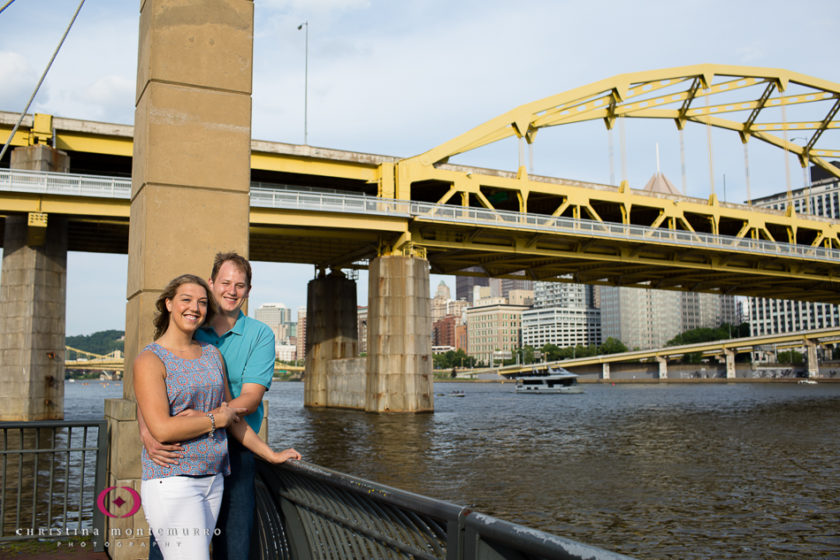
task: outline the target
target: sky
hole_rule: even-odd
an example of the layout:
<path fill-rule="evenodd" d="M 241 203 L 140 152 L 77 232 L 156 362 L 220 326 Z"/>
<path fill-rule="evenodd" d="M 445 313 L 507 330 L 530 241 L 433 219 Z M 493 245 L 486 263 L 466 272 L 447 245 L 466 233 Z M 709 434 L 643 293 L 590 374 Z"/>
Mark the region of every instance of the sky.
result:
<path fill-rule="evenodd" d="M 840 41 L 837 31 L 840 15 L 835 1 L 711 0 L 702 3 L 644 0 L 562 1 L 442 0 L 255 0 L 255 20 L 252 137 L 263 140 L 303 144 L 306 119 L 309 145 L 404 157 L 419 154 L 520 105 L 622 73 L 707 63 L 783 68 L 840 83 L 840 67 L 833 63 Z M 29 111 L 71 118 L 133 124 L 140 1 L 87 0 Z M 16 0 L 0 14 L 0 110 L 21 112 L 79 2 L 73 0 Z M 124 328 L 127 256 L 69 253 L 67 280 L 67 335 L 86 334 L 99 330 Z M 609 139 L 602 124 L 592 123 L 542 131 L 535 145 L 532 173 L 610 183 Z M 661 171 L 681 188 L 679 141 L 674 124 L 632 120 L 626 127 L 627 180 L 640 189 L 657 169 L 656 150 L 659 145 Z M 264 302 L 280 302 L 293 309 L 306 305 L 306 282 L 314 276 L 313 266 L 257 262 L 250 305 L 251 312 Z M 737 203 L 746 200 L 743 150 L 736 134 L 714 131 L 712 145 L 713 175 L 718 196 Z M 784 191 L 790 175 L 794 188 L 802 184 L 802 170 L 791 160 L 787 172 L 783 152 L 755 144 L 750 153 L 750 177 L 753 197 Z M 708 197 L 711 185 L 706 131 L 699 126 L 685 132 L 688 195 Z M 519 151 L 515 143 L 506 142 L 458 157 L 454 162 L 515 171 Z M 308 21 L 308 111 L 304 120 L 305 32 L 296 27 Z M 359 305 L 366 304 L 366 273 L 360 273 Z M 432 292 L 442 279 L 454 290 L 454 277 L 431 277 Z"/>

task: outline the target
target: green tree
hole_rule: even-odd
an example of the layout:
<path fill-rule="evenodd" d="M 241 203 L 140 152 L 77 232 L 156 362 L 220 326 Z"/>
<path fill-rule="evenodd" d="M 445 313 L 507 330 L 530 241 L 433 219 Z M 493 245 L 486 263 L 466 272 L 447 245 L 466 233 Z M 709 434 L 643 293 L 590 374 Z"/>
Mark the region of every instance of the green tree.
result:
<path fill-rule="evenodd" d="M 617 339 L 612 337 L 608 337 L 599 347 L 598 352 L 600 354 L 610 354 L 626 352 L 628 351 L 627 347 L 621 341 Z"/>
<path fill-rule="evenodd" d="M 65 343 L 68 346 L 96 354 L 107 354 L 116 350 L 124 351 L 124 331 L 120 330 L 107 330 L 95 332 L 89 335 L 66 336 Z"/>
<path fill-rule="evenodd" d="M 560 348 L 555 344 L 547 343 L 541 347 L 541 351 L 546 361 L 555 361 L 559 360 L 564 357 L 562 352 Z"/>
<path fill-rule="evenodd" d="M 785 364 L 800 365 L 804 363 L 804 358 L 803 354 L 797 351 L 793 350 L 788 350 L 790 351 L 779 352 L 777 356 L 777 362 L 781 364 Z"/>

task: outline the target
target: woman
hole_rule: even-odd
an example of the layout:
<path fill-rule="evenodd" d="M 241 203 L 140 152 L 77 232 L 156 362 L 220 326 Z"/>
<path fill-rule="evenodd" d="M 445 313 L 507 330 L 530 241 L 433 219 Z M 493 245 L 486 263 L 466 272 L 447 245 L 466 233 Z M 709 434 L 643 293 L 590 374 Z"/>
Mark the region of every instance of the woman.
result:
<path fill-rule="evenodd" d="M 177 465 L 162 466 L 154 463 L 143 448 L 141 495 L 146 518 L 165 558 L 209 558 L 209 546 L 218 515 L 223 486 L 223 475 L 229 473 L 226 433 L 230 433 L 261 458 L 274 464 L 301 457 L 293 448 L 278 452 L 269 448 L 245 422 L 240 422 L 238 414 L 246 411 L 229 407 L 226 402 L 231 400 L 221 355 L 214 346 L 196 341 L 193 336 L 199 326 L 213 317 L 214 304 L 206 282 L 195 275 L 181 275 L 171 282 L 156 301 L 155 340 L 138 355 L 133 368 L 135 393 L 140 412 L 153 436 L 161 442 L 181 442 L 183 455 Z"/>

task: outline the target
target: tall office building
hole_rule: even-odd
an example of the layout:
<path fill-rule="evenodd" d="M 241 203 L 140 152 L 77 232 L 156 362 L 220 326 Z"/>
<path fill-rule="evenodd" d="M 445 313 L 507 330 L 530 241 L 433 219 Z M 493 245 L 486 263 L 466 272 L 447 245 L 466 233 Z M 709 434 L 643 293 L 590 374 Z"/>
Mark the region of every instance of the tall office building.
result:
<path fill-rule="evenodd" d="M 264 323 L 272 329 L 275 337 L 276 352 L 280 353 L 280 346 L 288 345 L 292 336 L 294 324 L 291 319 L 291 310 L 281 303 L 267 303 L 260 306 L 255 312 L 255 318 Z"/>
<path fill-rule="evenodd" d="M 600 311 L 588 305 L 589 299 L 587 295 L 591 292 L 586 285 L 555 282 L 535 282 L 533 308 L 522 312 L 522 345 L 540 348 L 547 344 L 554 344 L 562 348 L 580 345 L 587 346 L 600 344 L 602 339 Z"/>
<path fill-rule="evenodd" d="M 655 290 L 627 287 L 602 286 L 600 292 L 600 303 L 602 334 L 603 339 L 612 337 L 621 341 L 630 349 L 638 349 L 642 350 L 663 347 L 666 342 L 681 332 L 681 293 L 672 291 Z"/>
<path fill-rule="evenodd" d="M 306 347 L 306 307 L 299 307 L 297 311 L 297 325 L 296 348 L 296 356 L 299 361 L 305 359 Z"/>
<path fill-rule="evenodd" d="M 473 294 L 473 286 L 490 286 L 490 278 L 486 277 L 460 276 L 456 276 L 456 299 L 471 302 Z M 481 267 L 471 267 L 465 270 L 469 271 L 484 272 Z"/>
<path fill-rule="evenodd" d="M 751 335 L 756 336 L 840 326 L 840 308 L 836 305 L 824 303 L 749 297 L 749 319 Z M 811 167 L 811 186 L 760 198 L 752 201 L 754 206 L 784 210 L 791 204 L 797 213 L 807 213 L 829 218 L 840 219 L 840 180 L 828 175 L 820 168 Z M 840 165 L 836 160 L 833 165 Z"/>

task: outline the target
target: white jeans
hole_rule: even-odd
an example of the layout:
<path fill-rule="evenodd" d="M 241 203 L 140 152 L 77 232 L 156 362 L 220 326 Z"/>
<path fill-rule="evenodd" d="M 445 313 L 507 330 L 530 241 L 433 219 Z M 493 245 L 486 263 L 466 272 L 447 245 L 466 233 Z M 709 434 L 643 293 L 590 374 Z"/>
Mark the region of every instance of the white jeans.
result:
<path fill-rule="evenodd" d="M 141 481 L 141 497 L 145 516 L 165 559 L 209 559 L 209 548 L 219 511 L 223 489 L 223 474 L 217 474 L 212 476 L 200 477 L 175 476 Z"/>

